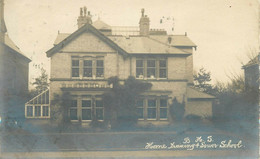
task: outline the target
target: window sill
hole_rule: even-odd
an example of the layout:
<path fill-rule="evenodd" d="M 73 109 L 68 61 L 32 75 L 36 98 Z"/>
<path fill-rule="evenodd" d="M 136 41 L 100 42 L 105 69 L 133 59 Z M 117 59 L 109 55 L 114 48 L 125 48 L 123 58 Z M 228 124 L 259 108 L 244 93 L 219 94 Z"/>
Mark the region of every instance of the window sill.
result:
<path fill-rule="evenodd" d="M 49 119 L 50 117 L 51 116 L 41 117 L 29 117 L 27 116 L 24 118 L 29 119 Z"/>

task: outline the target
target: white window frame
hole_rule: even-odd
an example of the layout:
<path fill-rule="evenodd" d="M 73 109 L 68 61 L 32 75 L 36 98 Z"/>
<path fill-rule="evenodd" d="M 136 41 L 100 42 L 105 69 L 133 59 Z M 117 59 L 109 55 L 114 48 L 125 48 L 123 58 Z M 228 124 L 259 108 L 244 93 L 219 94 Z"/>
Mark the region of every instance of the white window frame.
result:
<path fill-rule="evenodd" d="M 138 58 L 137 56 L 136 60 L 135 69 L 135 75 L 136 79 L 144 79 L 153 80 L 157 79 L 159 80 L 168 79 L 168 59 L 166 58 Z M 154 67 L 148 67 L 148 63 L 147 65 L 148 60 L 154 60 L 155 62 L 155 76 L 156 77 L 152 78 L 148 77 L 148 69 L 150 68 L 154 68 Z M 141 76 L 137 77 L 137 68 L 141 68 L 142 67 L 137 67 L 137 62 L 138 60 L 142 60 L 143 62 L 143 76 Z M 160 77 L 160 69 L 165 69 L 166 71 L 166 77 Z M 166 64 L 166 67 L 160 67 L 160 61 L 163 61 L 161 60 L 165 60 Z"/>

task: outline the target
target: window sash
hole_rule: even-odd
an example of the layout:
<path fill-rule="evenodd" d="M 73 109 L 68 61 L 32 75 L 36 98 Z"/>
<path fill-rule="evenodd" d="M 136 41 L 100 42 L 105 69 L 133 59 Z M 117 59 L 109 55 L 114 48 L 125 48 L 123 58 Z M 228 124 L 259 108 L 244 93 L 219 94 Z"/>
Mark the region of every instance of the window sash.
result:
<path fill-rule="evenodd" d="M 104 77 L 104 60 L 96 60 L 96 77 Z"/>
<path fill-rule="evenodd" d="M 80 66 L 79 63 L 79 59 L 72 59 L 72 77 L 79 77 L 79 70 Z"/>
<path fill-rule="evenodd" d="M 49 106 L 42 106 L 42 116 L 44 117 L 49 116 Z"/>
<path fill-rule="evenodd" d="M 159 78 L 167 78 L 167 61 L 165 60 L 159 60 Z"/>
<path fill-rule="evenodd" d="M 34 115 L 36 117 L 41 117 L 41 106 L 35 106 Z"/>
<path fill-rule="evenodd" d="M 136 78 L 141 78 L 139 79 L 146 78 L 150 79 L 159 78 L 163 79 L 167 78 L 167 59 L 156 59 L 158 58 L 153 59 L 149 59 L 143 58 L 145 59 L 137 59 L 136 62 Z"/>
<path fill-rule="evenodd" d="M 27 115 L 26 113 L 27 117 L 33 117 L 33 106 L 28 106 L 26 107 L 27 111 Z"/>
<path fill-rule="evenodd" d="M 147 119 L 156 119 L 156 117 L 157 111 L 156 113 L 156 108 L 157 107 L 153 108 L 148 107 L 147 110 Z"/>
<path fill-rule="evenodd" d="M 96 109 L 96 113 L 95 116 L 96 114 L 96 119 L 99 120 L 103 120 L 103 115 L 104 117 L 103 112 L 104 114 L 103 109 L 103 108 L 98 107 L 94 108 Z"/>
<path fill-rule="evenodd" d="M 77 112 L 77 108 L 70 108 L 70 119 L 73 120 L 78 120 Z"/>
<path fill-rule="evenodd" d="M 92 120 L 92 109 L 90 108 L 84 108 L 86 107 L 82 108 L 82 120 Z"/>

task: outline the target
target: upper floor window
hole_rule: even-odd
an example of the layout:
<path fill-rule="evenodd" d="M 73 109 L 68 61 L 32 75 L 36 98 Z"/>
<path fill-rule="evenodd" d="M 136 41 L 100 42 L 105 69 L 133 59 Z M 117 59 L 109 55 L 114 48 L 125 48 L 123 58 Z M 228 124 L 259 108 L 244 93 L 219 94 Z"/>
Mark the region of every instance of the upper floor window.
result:
<path fill-rule="evenodd" d="M 102 60 L 96 60 L 96 77 L 104 77 L 104 61 Z"/>
<path fill-rule="evenodd" d="M 72 59 L 72 77 L 79 77 L 79 59 Z"/>
<path fill-rule="evenodd" d="M 92 60 L 84 60 L 84 65 L 83 76 L 86 77 L 92 77 L 93 73 L 92 72 L 93 67 L 92 66 Z"/>
<path fill-rule="evenodd" d="M 155 78 L 156 76 L 156 67 L 155 60 L 147 60 L 147 78 Z"/>
<path fill-rule="evenodd" d="M 165 59 L 137 59 L 136 62 L 136 78 L 141 78 L 139 79 L 146 78 L 150 79 L 161 78 L 167 78 L 167 60 Z"/>
<path fill-rule="evenodd" d="M 82 78 L 82 77 L 87 78 L 93 78 L 97 77 L 100 78 L 104 78 L 104 61 L 103 57 L 72 57 L 72 73 L 71 77 Z"/>
<path fill-rule="evenodd" d="M 139 78 L 143 78 L 144 74 L 144 61 L 142 60 L 136 60 L 136 77 Z"/>

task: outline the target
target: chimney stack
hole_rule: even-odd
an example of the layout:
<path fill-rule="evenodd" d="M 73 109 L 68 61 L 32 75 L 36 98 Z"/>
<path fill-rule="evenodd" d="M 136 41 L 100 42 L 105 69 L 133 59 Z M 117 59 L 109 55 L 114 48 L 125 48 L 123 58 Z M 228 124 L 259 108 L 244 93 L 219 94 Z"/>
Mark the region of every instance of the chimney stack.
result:
<path fill-rule="evenodd" d="M 80 14 L 77 20 L 78 28 L 80 28 L 86 24 L 89 23 L 87 24 L 92 24 L 92 21 L 90 11 L 87 12 L 87 8 L 85 6 L 82 8 L 80 8 Z"/>
<path fill-rule="evenodd" d="M 140 35 L 143 36 L 147 36 L 149 35 L 150 27 L 150 22 L 149 17 L 146 16 L 148 15 L 144 15 L 144 10 L 145 12 L 144 7 L 141 11 L 142 15 L 139 22 Z"/>

